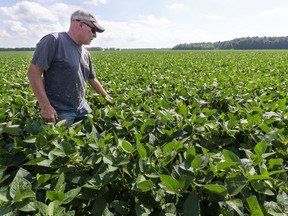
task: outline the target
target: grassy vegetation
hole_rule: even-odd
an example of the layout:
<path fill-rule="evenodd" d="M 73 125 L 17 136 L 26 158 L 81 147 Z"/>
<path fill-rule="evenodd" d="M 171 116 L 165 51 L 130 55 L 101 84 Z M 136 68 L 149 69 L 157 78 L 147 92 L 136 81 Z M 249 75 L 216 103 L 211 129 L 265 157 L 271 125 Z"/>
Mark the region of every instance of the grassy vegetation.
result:
<path fill-rule="evenodd" d="M 68 128 L 61 122 L 55 125 L 43 123 L 40 117 L 39 108 L 26 78 L 26 72 L 33 52 L 0 52 L 0 94 L 0 215 L 182 215 L 288 215 L 287 156 L 288 135 L 287 116 L 288 53 L 284 51 L 128 51 L 119 52 L 91 52 L 96 74 L 111 96 L 115 97 L 115 102 L 112 106 L 89 88 L 86 96 L 93 111 L 85 123 L 77 123 Z"/>

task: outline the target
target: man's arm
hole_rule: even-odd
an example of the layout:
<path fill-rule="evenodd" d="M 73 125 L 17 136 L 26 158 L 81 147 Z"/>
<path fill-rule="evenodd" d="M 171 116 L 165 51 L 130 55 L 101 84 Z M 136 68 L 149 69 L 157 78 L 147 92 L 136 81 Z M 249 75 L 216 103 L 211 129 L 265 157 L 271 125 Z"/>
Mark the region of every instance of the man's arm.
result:
<path fill-rule="evenodd" d="M 57 113 L 53 107 L 52 107 L 46 94 L 46 93 L 43 82 L 42 76 L 44 69 L 41 68 L 36 65 L 32 64 L 30 64 L 27 75 L 32 89 L 39 103 L 41 110 L 41 115 L 43 119 L 44 120 L 48 122 L 56 122 L 57 117 L 58 119 Z"/>
<path fill-rule="evenodd" d="M 112 102 L 113 98 L 107 93 L 101 84 L 98 80 L 99 79 L 93 78 L 95 79 L 88 79 L 89 84 L 92 86 L 95 91 L 103 96 L 107 101 Z"/>

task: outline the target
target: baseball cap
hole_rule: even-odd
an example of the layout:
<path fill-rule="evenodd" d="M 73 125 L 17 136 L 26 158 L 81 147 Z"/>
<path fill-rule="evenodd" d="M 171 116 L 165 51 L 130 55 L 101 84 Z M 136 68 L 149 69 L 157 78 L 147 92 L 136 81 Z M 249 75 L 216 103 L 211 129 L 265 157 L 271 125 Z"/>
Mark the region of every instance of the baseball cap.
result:
<path fill-rule="evenodd" d="M 75 20 L 86 21 L 91 22 L 95 28 L 97 33 L 98 32 L 101 33 L 105 31 L 105 29 L 103 27 L 99 25 L 96 19 L 92 14 L 85 10 L 78 10 L 73 13 L 72 13 L 71 17 L 71 21 Z"/>

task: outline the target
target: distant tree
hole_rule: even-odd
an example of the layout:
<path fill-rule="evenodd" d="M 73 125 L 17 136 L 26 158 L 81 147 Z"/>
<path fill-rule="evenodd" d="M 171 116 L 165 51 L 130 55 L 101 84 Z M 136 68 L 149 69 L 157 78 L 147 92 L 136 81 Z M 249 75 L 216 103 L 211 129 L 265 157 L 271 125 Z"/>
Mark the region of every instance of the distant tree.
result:
<path fill-rule="evenodd" d="M 211 43 L 201 43 L 179 44 L 173 47 L 172 50 L 208 50 L 213 49 L 226 50 L 233 49 L 237 50 L 237 49 L 241 50 L 256 49 L 288 49 L 288 37 L 244 37 L 242 38 L 238 38 L 228 41 L 219 42 Z"/>

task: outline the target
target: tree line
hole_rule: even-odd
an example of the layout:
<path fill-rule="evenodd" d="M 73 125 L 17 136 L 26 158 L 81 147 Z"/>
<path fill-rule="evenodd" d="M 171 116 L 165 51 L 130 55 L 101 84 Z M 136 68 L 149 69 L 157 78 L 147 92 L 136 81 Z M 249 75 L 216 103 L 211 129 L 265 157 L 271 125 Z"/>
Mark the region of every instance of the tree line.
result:
<path fill-rule="evenodd" d="M 260 49 L 288 49 L 288 37 L 245 37 L 241 38 L 237 38 L 232 40 L 220 42 L 213 42 L 215 43 L 210 42 L 194 43 L 186 44 L 188 43 L 180 44 L 179 44 L 173 47 L 172 50 L 228 50 L 232 49 L 239 50 Z"/>
<path fill-rule="evenodd" d="M 23 47 L 19 48 L 0 48 L 0 51 L 34 51 L 35 49 L 35 47 Z M 95 51 L 103 51 L 103 48 L 99 47 L 92 47 L 90 48 L 91 47 L 87 48 L 88 50 Z"/>

